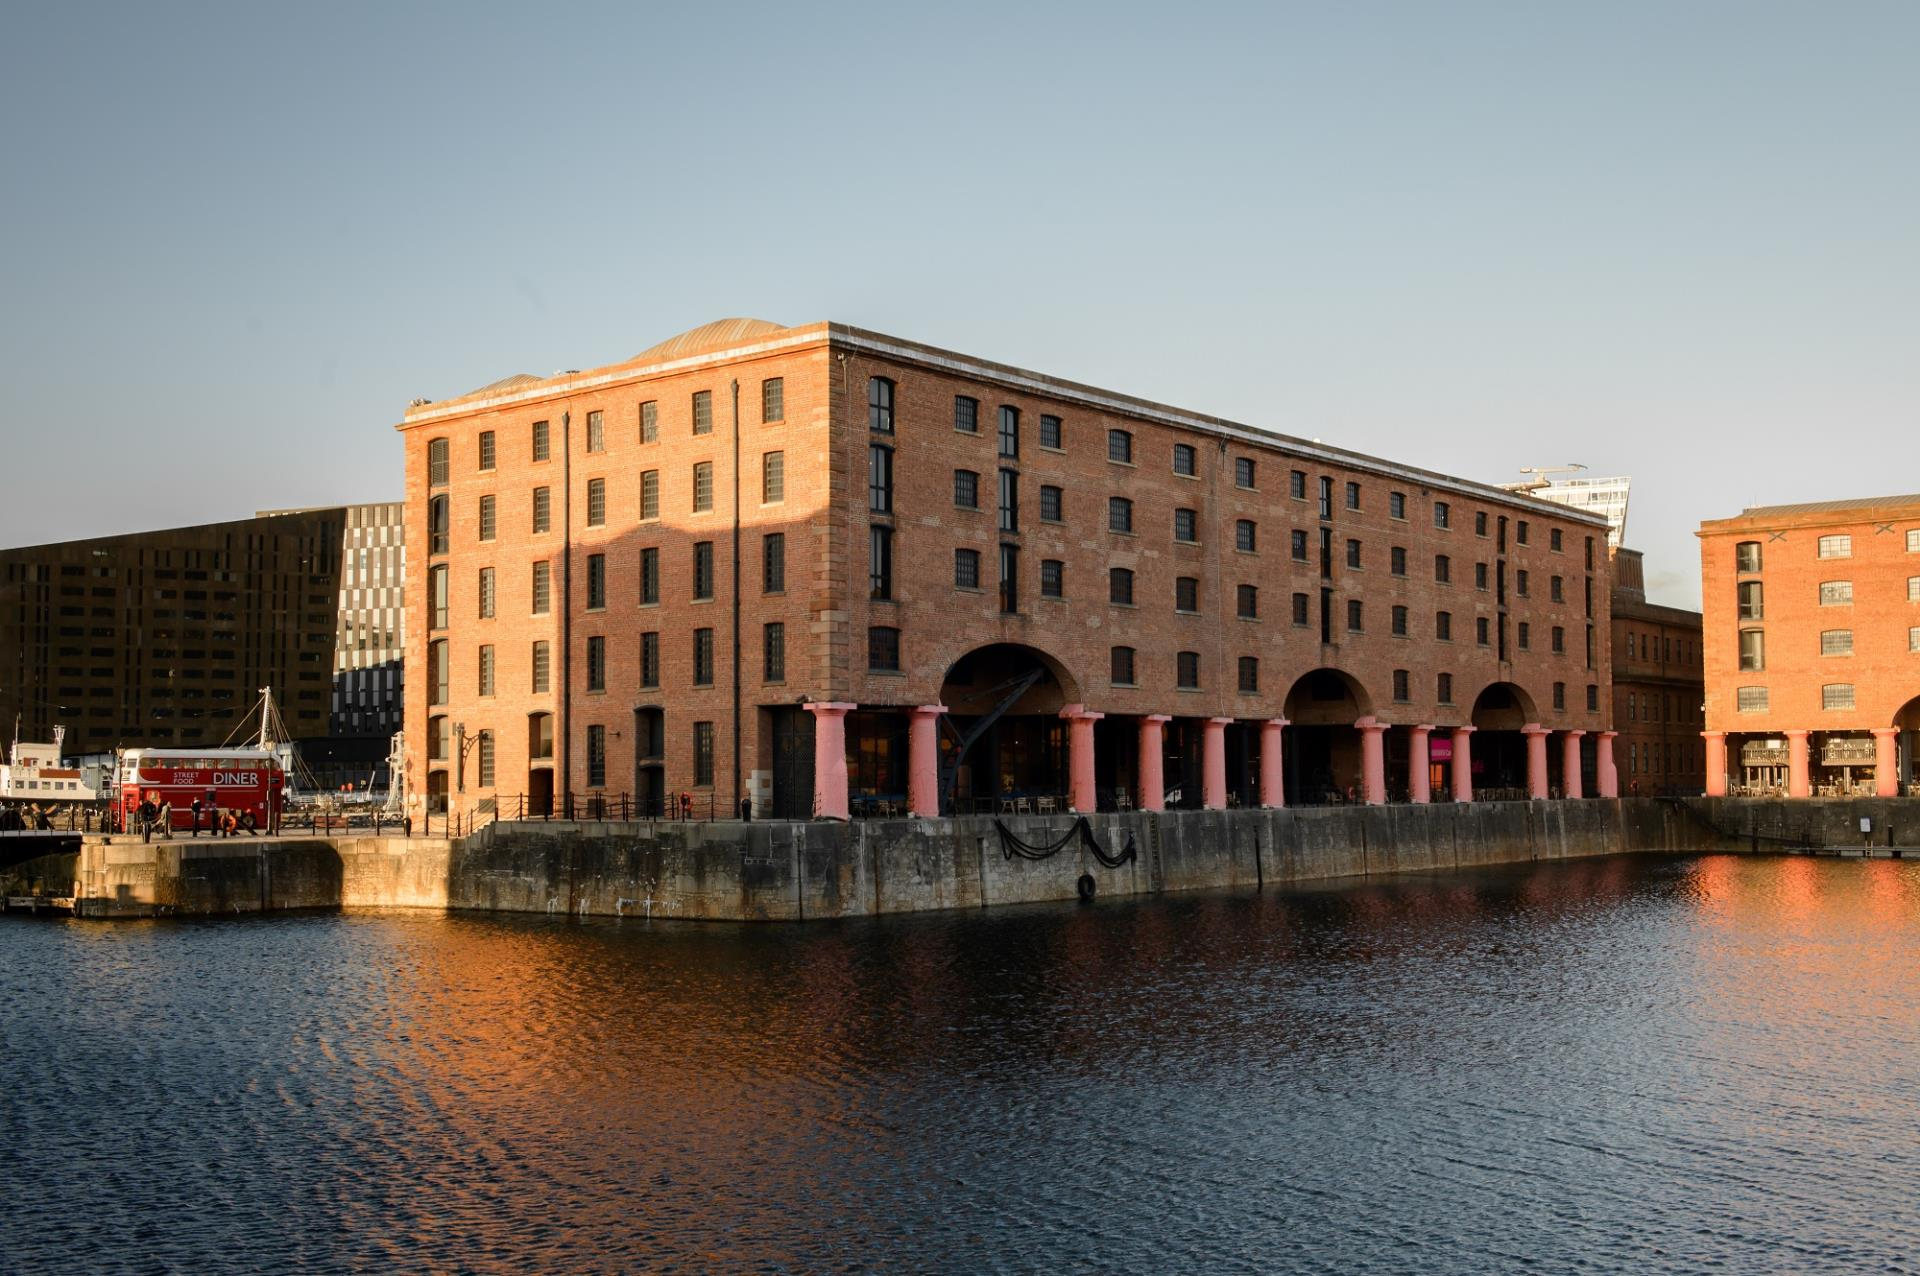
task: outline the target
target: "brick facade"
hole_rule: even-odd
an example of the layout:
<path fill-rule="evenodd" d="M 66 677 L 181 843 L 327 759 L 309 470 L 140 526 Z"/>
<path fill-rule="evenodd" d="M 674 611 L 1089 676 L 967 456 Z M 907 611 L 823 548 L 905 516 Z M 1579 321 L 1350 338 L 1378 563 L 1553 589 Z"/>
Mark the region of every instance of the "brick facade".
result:
<path fill-rule="evenodd" d="M 1704 785 L 1703 699 L 1704 691 L 1701 613 L 1649 603 L 1645 599 L 1640 552 L 1624 549 L 1615 552 L 1612 621 L 1613 718 L 1619 732 L 1614 749 L 1629 792 L 1644 795 L 1699 793 Z"/>
<path fill-rule="evenodd" d="M 1494 726 L 1597 733 L 1609 728 L 1609 563 L 1600 520 L 1503 491 L 848 327 L 728 321 L 696 330 L 621 365 L 546 379 L 518 378 L 449 402 L 416 405 L 405 417 L 408 541 L 431 547 L 431 501 L 448 499 L 447 551 L 410 557 L 408 657 L 425 673 L 430 642 L 447 643 L 447 703 L 434 705 L 431 676 L 407 679 L 415 787 L 444 785 L 456 809 L 515 802 L 549 770 L 556 791 L 639 792 L 652 711 L 664 718 L 657 785 L 724 813 L 746 791 L 762 810 L 794 811 L 793 794 L 774 792 L 788 745 L 803 753 L 821 737 L 802 704 L 851 705 L 866 734 L 847 746 L 855 771 L 903 746 L 871 734 L 957 692 L 988 696 L 996 677 L 982 665 L 975 685 L 948 677 L 967 656 L 999 643 L 1034 654 L 1048 676 L 1010 711 L 1038 722 L 1065 709 L 1095 715 L 1104 789 L 1131 779 L 1134 720 L 1166 714 L 1176 738 L 1224 719 L 1236 743 L 1235 795 L 1254 765 L 1256 725 L 1280 718 L 1347 729 L 1363 717 L 1385 726 L 1387 767 L 1406 770 L 1406 727 L 1474 725 L 1476 699 L 1495 683 L 1506 715 Z M 433 745 L 435 718 L 492 735 L 493 785 L 477 784 L 475 745 Z M 1323 766 L 1337 792 L 1359 767 L 1359 735 L 1332 737 Z M 529 714 L 552 713 L 558 738 L 552 763 L 529 756 Z M 769 532 L 785 537 L 785 588 L 766 592 L 762 548 Z M 785 678 L 766 679 L 763 635 L 769 622 L 785 626 Z M 652 549 L 663 564 L 660 602 L 640 602 L 641 554 Z M 692 597 L 695 545 L 712 545 L 712 600 Z M 761 500 L 766 452 L 784 454 L 784 492 L 776 503 Z M 892 569 L 884 590 L 872 589 L 874 528 L 891 541 Z M 532 613 L 533 562 L 552 563 L 553 607 Z M 552 643 L 552 690 L 532 692 L 532 644 Z M 876 629 L 898 632 L 898 670 L 872 668 Z M 712 783 L 694 773 L 698 724 L 712 724 Z M 446 624 L 429 624 L 433 569 L 448 570 Z M 1001 470 L 1017 476 L 1018 525 L 1002 530 Z M 696 629 L 712 630 L 712 681 L 694 680 Z M 659 634 L 660 685 L 643 685 L 642 634 Z M 873 499 L 874 447 L 891 455 L 890 503 Z M 588 608 L 589 557 L 604 554 L 605 608 Z M 605 641 L 605 690 L 588 689 L 589 640 Z M 659 518 L 641 518 L 641 474 L 659 474 Z M 694 466 L 711 464 L 712 509 L 694 510 Z M 1002 547 L 1017 550 L 1016 596 L 1002 607 Z M 496 614 L 479 617 L 480 569 L 496 572 Z M 1017 456 L 1001 456 L 1001 411 L 1018 413 Z M 956 584 L 959 550 L 978 551 L 978 587 Z M 605 525 L 586 525 L 592 480 L 605 480 Z M 494 695 L 477 690 L 480 646 L 494 648 Z M 979 475 L 975 508 L 956 502 L 956 470 Z M 1132 605 L 1112 603 L 1112 568 L 1132 571 Z M 534 490 L 550 490 L 551 530 L 534 532 Z M 782 384 L 782 419 L 762 421 L 764 385 Z M 1131 531 L 1111 530 L 1109 498 L 1132 501 Z M 1115 682 L 1113 648 L 1135 651 L 1132 683 Z M 695 395 L 711 395 L 711 433 L 694 434 Z M 480 498 L 494 499 L 495 538 L 479 539 Z M 1064 724 L 1032 737 L 1035 749 L 1064 748 Z M 547 422 L 549 459 L 533 459 L 534 422 Z M 641 441 L 641 404 L 655 403 L 656 439 Z M 603 784 L 589 784 L 589 749 L 604 747 Z M 956 399 L 976 402 L 975 429 L 958 428 Z M 429 472 L 438 440 L 448 451 L 444 485 Z M 1129 457 L 1110 456 L 1109 431 L 1130 435 Z M 1042 593 L 1047 563 L 1058 564 L 1060 597 Z M 1058 518 L 1043 518 L 1043 488 L 1059 489 Z M 873 407 L 876 381 L 890 385 L 890 415 Z M 481 433 L 493 433 L 493 468 L 479 466 Z M 1059 447 L 1042 446 L 1043 418 L 1058 420 Z M 587 450 L 591 414 L 599 413 L 603 450 Z M 1306 533 L 1305 560 L 1293 556 L 1293 533 Z M 736 610 L 732 570 L 737 543 L 741 576 Z M 1242 619 L 1240 586 L 1258 591 Z"/>

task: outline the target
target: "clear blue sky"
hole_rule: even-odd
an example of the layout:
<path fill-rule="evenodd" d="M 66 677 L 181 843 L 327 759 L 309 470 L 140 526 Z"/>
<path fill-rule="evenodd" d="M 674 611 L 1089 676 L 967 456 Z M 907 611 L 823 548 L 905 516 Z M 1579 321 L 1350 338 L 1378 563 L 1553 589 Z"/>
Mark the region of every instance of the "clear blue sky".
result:
<path fill-rule="evenodd" d="M 411 397 L 448 397 L 506 374 L 608 363 L 714 317 L 851 322 L 1478 479 L 1508 481 L 1520 465 L 1576 461 L 1637 480 L 1628 540 L 1646 550 L 1655 598 L 1690 605 L 1699 593 L 1692 526 L 1750 503 L 1916 490 L 1920 388 L 1920 4 L 1522 4 L 768 6 L 198 5 L 14 5 L 0 49 L 0 348 L 4 377 L 0 545 L 240 516 L 257 507 L 397 498 L 401 457 L 392 426 Z"/>

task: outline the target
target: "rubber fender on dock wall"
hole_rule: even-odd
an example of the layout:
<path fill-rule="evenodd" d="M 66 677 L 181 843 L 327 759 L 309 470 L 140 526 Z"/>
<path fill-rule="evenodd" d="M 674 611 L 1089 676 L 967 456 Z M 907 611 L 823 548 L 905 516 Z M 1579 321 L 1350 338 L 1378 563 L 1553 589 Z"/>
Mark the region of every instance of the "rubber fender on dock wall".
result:
<path fill-rule="evenodd" d="M 1084 902 L 1090 902 L 1094 900 L 1098 888 L 1094 878 L 1089 874 L 1083 873 L 1077 880 L 1076 887 L 1079 898 Z"/>

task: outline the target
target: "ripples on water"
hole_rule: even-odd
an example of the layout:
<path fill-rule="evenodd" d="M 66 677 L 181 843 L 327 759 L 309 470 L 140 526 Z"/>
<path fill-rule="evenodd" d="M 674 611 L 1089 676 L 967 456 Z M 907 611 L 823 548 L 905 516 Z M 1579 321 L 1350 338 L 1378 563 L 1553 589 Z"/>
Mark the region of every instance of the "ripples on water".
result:
<path fill-rule="evenodd" d="M 1913 977 L 1920 927 L 1920 864 L 1708 857 L 1591 860 L 1299 893 L 1188 897 L 794 928 L 361 914 L 168 924 L 0 923 L 1 1266 L 99 1271 L 360 1270 L 1541 1272 L 1914 1271 L 1920 1037 Z"/>

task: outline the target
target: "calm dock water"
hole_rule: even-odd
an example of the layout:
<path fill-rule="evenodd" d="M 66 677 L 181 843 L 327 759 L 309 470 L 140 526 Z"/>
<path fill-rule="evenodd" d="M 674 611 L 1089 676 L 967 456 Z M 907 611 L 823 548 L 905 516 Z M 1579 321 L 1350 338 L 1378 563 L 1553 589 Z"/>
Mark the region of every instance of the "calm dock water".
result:
<path fill-rule="evenodd" d="M 0 1244 L 13 1271 L 397 1270 L 1526 1272 L 1913 1271 L 1919 1246 L 1920 863 L 1639 855 L 1300 892 L 1197 896 L 792 927 L 360 914 L 110 925 L 0 918 Z"/>

